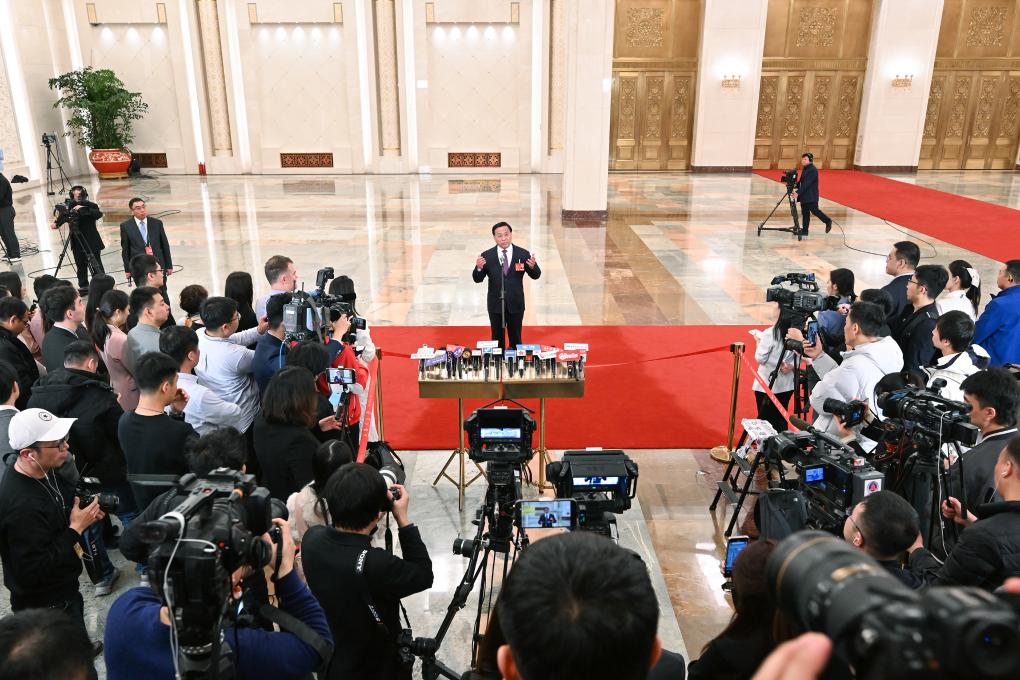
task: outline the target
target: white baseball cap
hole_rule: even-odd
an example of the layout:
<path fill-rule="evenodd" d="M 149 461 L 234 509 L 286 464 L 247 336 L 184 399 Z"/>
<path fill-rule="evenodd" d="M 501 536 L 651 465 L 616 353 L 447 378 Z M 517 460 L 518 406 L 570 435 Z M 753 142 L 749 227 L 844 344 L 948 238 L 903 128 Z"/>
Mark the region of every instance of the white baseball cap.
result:
<path fill-rule="evenodd" d="M 9 423 L 9 444 L 15 452 L 19 451 L 41 441 L 55 441 L 60 440 L 67 436 L 71 427 L 76 420 L 75 418 L 59 418 L 44 409 L 30 408 L 16 414 Z"/>

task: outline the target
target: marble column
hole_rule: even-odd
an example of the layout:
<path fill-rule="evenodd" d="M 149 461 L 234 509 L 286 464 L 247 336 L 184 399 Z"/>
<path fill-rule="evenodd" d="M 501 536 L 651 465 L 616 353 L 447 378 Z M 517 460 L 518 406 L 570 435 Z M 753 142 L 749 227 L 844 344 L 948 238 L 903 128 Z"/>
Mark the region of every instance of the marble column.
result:
<path fill-rule="evenodd" d="M 566 22 L 567 45 L 565 67 L 566 96 L 565 143 L 563 158 L 562 218 L 567 219 L 604 219 L 607 215 L 608 166 L 615 0 L 586 0 L 586 2 L 568 2 Z"/>
<path fill-rule="evenodd" d="M 921 147 L 944 0 L 880 0 L 875 4 L 854 164 L 855 169 L 874 171 L 916 171 Z M 913 76 L 910 87 L 893 87 L 893 79 L 897 76 Z"/>
<path fill-rule="evenodd" d="M 750 171 L 753 159 L 761 72 L 768 7 L 768 0 L 705 0 L 698 69 L 693 134 L 693 153 L 691 171 L 696 172 L 717 172 Z"/>
<path fill-rule="evenodd" d="M 197 13 L 199 21 L 204 68 L 204 80 L 208 104 L 214 156 L 232 155 L 232 147 L 225 77 L 216 0 L 197 0 Z"/>
<path fill-rule="evenodd" d="M 571 0 L 551 0 L 550 13 L 549 90 L 548 155 L 561 152 L 564 147 L 565 127 L 565 86 L 566 36 L 566 22 L 567 6 Z"/>
<path fill-rule="evenodd" d="M 397 69 L 397 54 L 394 0 L 375 0 L 375 37 L 377 77 L 376 86 L 381 156 L 399 156 L 401 151 Z M 415 83 L 408 83 L 406 87 L 414 87 Z"/>
<path fill-rule="evenodd" d="M 3 163 L 5 176 L 9 178 L 14 174 L 27 174 L 27 169 L 22 153 L 22 147 L 13 106 L 13 100 L 5 64 L 2 54 L 0 54 L 0 147 L 3 151 L 4 156 Z"/>

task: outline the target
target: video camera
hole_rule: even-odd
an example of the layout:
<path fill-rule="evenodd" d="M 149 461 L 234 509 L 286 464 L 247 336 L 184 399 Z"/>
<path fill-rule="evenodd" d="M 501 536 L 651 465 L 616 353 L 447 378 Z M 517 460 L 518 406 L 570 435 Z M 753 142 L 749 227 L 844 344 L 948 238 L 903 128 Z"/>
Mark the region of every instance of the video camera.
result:
<path fill-rule="evenodd" d="M 272 551 L 260 537 L 268 532 L 279 546 L 282 541 L 278 528 L 271 523 L 274 518 L 287 518 L 286 506 L 271 497 L 267 489 L 256 485 L 254 476 L 220 467 L 202 478 L 190 473 L 181 477 L 177 486 L 186 499 L 172 511 L 140 527 L 142 540 L 155 546 L 147 560 L 151 582 L 168 609 L 178 645 L 174 652 L 179 660 L 182 676 L 204 678 L 214 665 L 229 664 L 229 655 L 221 655 L 223 617 L 230 608 L 233 572 L 244 566 L 259 570 L 270 562 Z"/>
<path fill-rule="evenodd" d="M 819 286 L 813 273 L 805 273 L 793 272 L 774 276 L 770 283 L 770 287 L 766 291 L 766 302 L 777 302 L 782 308 L 804 319 L 814 313 L 837 307 L 829 297 L 819 291 Z M 785 287 L 786 282 L 793 284 L 796 288 Z"/>
<path fill-rule="evenodd" d="M 763 444 L 766 456 L 773 461 L 783 460 L 795 465 L 798 474 L 797 487 L 804 495 L 808 509 L 807 526 L 840 535 L 846 518 L 863 498 L 885 488 L 885 475 L 835 437 L 813 429 L 806 432 L 784 432 L 769 438 Z"/>
<path fill-rule="evenodd" d="M 788 194 L 796 189 L 798 175 L 798 171 L 795 169 L 785 170 L 780 180 L 784 183 Z"/>
<path fill-rule="evenodd" d="M 565 451 L 561 460 L 549 463 L 546 467 L 547 478 L 555 487 L 557 498 L 573 498 L 577 506 L 577 528 L 611 536 L 611 525 L 615 524 L 614 514 L 620 514 L 629 509 L 635 496 L 638 476 L 638 465 L 621 450 L 576 450 Z"/>
<path fill-rule="evenodd" d="M 918 448 L 936 452 L 945 444 L 956 443 L 970 448 L 977 443 L 979 429 L 969 422 L 971 407 L 968 403 L 952 401 L 939 396 L 938 390 L 945 386 L 945 380 L 937 379 L 930 388 L 910 387 L 880 394 L 877 398 L 877 404 L 885 417 L 899 425 L 899 431 L 893 433 L 908 436 Z"/>
<path fill-rule="evenodd" d="M 290 301 L 285 305 L 283 314 L 284 320 L 285 340 L 300 342 L 313 339 L 324 340 L 329 336 L 331 325 L 342 316 L 349 316 L 351 323 L 350 329 L 342 341 L 352 344 L 357 330 L 365 330 L 367 326 L 365 319 L 355 315 L 353 304 L 345 299 L 345 296 L 334 296 L 325 294 L 325 286 L 334 276 L 334 270 L 331 266 L 318 270 L 316 277 L 316 289 L 310 293 L 303 291 L 292 292 Z"/>
<path fill-rule="evenodd" d="M 913 678 L 955 678 L 973 680 L 991 680 L 1020 677 L 1020 597 L 1013 595 L 996 596 L 975 587 L 935 587 L 919 593 L 909 589 L 872 558 L 837 539 L 819 532 L 798 532 L 781 541 L 768 560 L 765 573 L 780 606 L 804 628 L 823 633 L 834 642 L 835 655 L 856 671 L 856 677 L 865 680 Z"/>
<path fill-rule="evenodd" d="M 476 462 L 522 464 L 533 457 L 532 438 L 535 428 L 535 422 L 525 409 L 491 408 L 479 408 L 464 423 L 464 429 L 468 436 L 469 448 L 469 457 Z"/>

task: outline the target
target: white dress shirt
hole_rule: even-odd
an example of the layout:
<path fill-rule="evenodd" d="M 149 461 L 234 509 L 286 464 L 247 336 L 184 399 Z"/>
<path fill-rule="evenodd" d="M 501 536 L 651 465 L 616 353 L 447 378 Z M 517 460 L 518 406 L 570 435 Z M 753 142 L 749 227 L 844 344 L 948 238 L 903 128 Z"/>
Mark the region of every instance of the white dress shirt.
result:
<path fill-rule="evenodd" d="M 259 333 L 257 327 L 231 335 L 228 339 L 208 335 L 204 328 L 197 333 L 201 355 L 195 370 L 200 385 L 209 388 L 223 400 L 237 405 L 241 411 L 234 424 L 242 433 L 249 429 L 260 409 L 259 390 L 254 378 L 252 363 L 255 351 L 246 347 L 258 341 Z"/>
<path fill-rule="evenodd" d="M 937 310 L 940 316 L 950 311 L 961 311 L 967 314 L 972 320 L 976 320 L 977 316 L 972 302 L 966 296 L 966 291 L 960 290 L 948 292 L 936 300 Z"/>
<path fill-rule="evenodd" d="M 188 373 L 178 373 L 178 387 L 184 390 L 188 395 L 189 399 L 184 411 L 185 421 L 191 425 L 199 435 L 204 435 L 221 428 L 228 426 L 237 426 L 241 416 L 241 407 L 236 404 L 224 400 L 213 391 L 201 384 L 196 376 Z"/>
<path fill-rule="evenodd" d="M 266 309 L 269 298 L 278 294 L 289 293 L 289 291 L 285 291 L 272 289 L 257 299 L 254 308 L 256 319 L 259 320 L 266 315 Z"/>

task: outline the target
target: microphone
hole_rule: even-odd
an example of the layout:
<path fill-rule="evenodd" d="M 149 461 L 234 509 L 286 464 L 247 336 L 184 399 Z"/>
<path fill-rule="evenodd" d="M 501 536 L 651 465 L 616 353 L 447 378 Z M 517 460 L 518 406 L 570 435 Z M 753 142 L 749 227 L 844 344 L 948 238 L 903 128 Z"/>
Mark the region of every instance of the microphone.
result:
<path fill-rule="evenodd" d="M 794 426 L 803 431 L 808 431 L 813 429 L 810 423 L 802 419 L 795 416 L 791 416 L 788 421 Z"/>
<path fill-rule="evenodd" d="M 790 416 L 789 421 L 791 424 L 799 429 L 810 433 L 816 436 L 831 446 L 840 449 L 849 453 L 855 453 L 853 449 L 837 438 L 815 428 L 808 422 L 796 416 Z"/>

